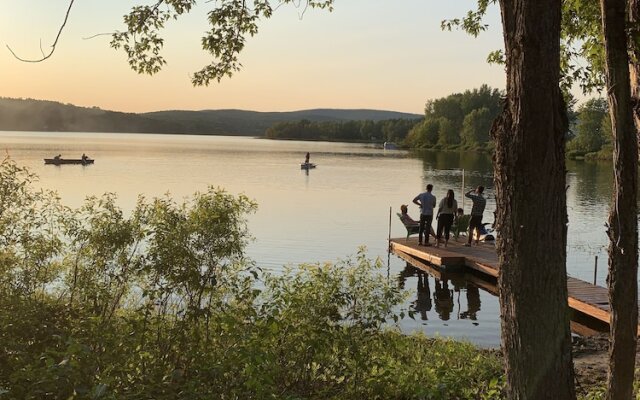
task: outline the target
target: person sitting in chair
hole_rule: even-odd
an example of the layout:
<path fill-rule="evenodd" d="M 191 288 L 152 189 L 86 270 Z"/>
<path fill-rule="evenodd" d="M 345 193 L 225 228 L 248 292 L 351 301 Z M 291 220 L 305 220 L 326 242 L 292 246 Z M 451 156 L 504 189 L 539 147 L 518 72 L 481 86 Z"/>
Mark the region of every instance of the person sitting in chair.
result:
<path fill-rule="evenodd" d="M 400 218 L 404 225 L 410 227 L 419 227 L 419 221 L 417 221 L 412 218 L 408 215 L 408 206 L 406 205 L 401 205 L 400 209 L 401 213 Z M 430 232 L 431 236 L 435 237 L 436 235 L 434 230 L 431 226 Z"/>
<path fill-rule="evenodd" d="M 454 223 L 451 228 L 452 233 L 455 239 L 457 240 L 460 234 L 466 232 L 468 228 L 471 215 L 465 215 L 463 208 L 458 208 L 454 221 Z"/>
<path fill-rule="evenodd" d="M 415 220 L 408 215 L 408 206 L 406 205 L 401 205 L 400 210 L 401 210 L 401 214 L 400 218 L 403 223 L 407 226 L 411 226 L 416 225 L 414 226 L 419 226 L 419 222 Z"/>

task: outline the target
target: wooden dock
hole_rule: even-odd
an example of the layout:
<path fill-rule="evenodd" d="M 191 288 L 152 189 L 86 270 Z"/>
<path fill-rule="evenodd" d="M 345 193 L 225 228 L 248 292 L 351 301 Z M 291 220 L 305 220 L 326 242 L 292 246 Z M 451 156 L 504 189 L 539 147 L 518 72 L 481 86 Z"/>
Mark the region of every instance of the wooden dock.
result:
<path fill-rule="evenodd" d="M 459 242 L 450 239 L 447 248 L 430 246 L 432 247 L 419 246 L 416 238 L 398 238 L 390 240 L 390 248 L 393 253 L 409 262 L 416 267 L 427 271 L 427 265 L 431 264 L 444 270 L 473 270 L 492 280 L 498 279 L 499 271 L 498 257 L 493 243 L 481 243 L 477 246 L 468 247 L 462 246 L 465 241 L 461 238 Z M 567 277 L 568 297 L 568 303 L 571 308 L 608 324 L 610 320 L 610 312 L 607 289 L 572 277 Z M 424 260 L 429 264 L 426 264 L 418 260 Z M 637 331 L 640 337 L 640 325 Z"/>

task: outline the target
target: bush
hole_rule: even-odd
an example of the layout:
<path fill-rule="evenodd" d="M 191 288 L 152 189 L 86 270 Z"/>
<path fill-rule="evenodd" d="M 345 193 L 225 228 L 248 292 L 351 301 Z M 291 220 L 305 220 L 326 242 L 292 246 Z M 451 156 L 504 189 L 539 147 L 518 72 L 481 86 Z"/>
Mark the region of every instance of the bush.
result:
<path fill-rule="evenodd" d="M 140 201 L 129 217 L 123 214 L 112 195 L 89 199 L 78 211 L 60 207 L 57 199 L 31 189 L 32 176 L 7 159 L 0 166 L 0 237 L 3 241 L 0 281 L 5 289 L 0 299 L 0 399 L 263 399 L 318 399 L 387 398 L 409 399 L 494 398 L 500 394 L 501 374 L 499 359 L 468 344 L 401 334 L 395 323 L 406 315 L 397 307 L 406 296 L 381 274 L 380 262 L 367 260 L 362 249 L 355 259 L 290 268 L 278 275 L 263 273 L 242 255 L 248 238 L 245 217 L 256 205 L 244 196 L 235 197 L 213 188 L 178 206 L 168 198 Z M 6 221 L 19 221 L 18 217 L 40 221 L 39 230 L 21 222 L 9 226 Z"/>

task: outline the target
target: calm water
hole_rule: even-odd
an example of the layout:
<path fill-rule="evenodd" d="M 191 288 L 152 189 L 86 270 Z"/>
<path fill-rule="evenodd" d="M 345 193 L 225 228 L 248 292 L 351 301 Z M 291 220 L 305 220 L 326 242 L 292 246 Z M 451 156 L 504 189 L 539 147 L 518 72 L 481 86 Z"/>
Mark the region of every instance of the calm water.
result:
<path fill-rule="evenodd" d="M 249 218 L 249 227 L 255 239 L 247 249 L 248 256 L 265 269 L 277 271 L 287 264 L 312 263 L 342 259 L 355 254 L 359 246 L 366 245 L 369 256 L 382 258 L 391 280 L 411 292 L 410 303 L 419 312 L 415 320 L 405 320 L 402 324 L 406 331 L 420 330 L 427 334 L 467 339 L 482 346 L 499 346 L 499 311 L 497 299 L 462 277 L 453 275 L 441 280 L 415 271 L 398 258 L 386 255 L 389 224 L 389 208 L 393 207 L 391 237 L 405 237 L 405 230 L 395 215 L 401 204 L 410 204 L 409 213 L 417 218 L 419 209 L 410 202 L 428 183 L 434 184 L 434 193 L 439 200 L 450 187 L 455 190 L 457 200 L 461 201 L 462 169 L 465 169 L 465 187 L 469 189 L 481 184 L 487 187 L 488 201 L 485 221 L 491 221 L 495 203 L 493 193 L 491 160 L 487 156 L 470 153 L 410 153 L 402 151 L 386 151 L 363 145 L 318 142 L 274 141 L 247 138 L 124 134 L 0 132 L 0 143 L 12 158 L 39 175 L 42 187 L 58 190 L 66 206 L 79 206 L 87 195 L 117 192 L 121 208 L 132 209 L 138 195 L 159 196 L 169 192 L 178 200 L 210 185 L 223 187 L 233 194 L 244 193 L 258 202 L 260 210 Z M 598 284 L 604 285 L 606 276 L 606 238 L 604 225 L 607 215 L 612 182 L 610 164 L 570 163 L 568 178 L 569 228 L 568 271 L 570 275 L 592 282 L 594 256 L 599 256 Z M 92 166 L 45 166 L 42 159 L 60 153 L 63 157 L 78 158 L 83 152 L 97 160 Z M 298 168 L 308 150 L 318 168 L 307 173 Z M 465 202 L 465 212 L 469 212 L 471 203 Z"/>

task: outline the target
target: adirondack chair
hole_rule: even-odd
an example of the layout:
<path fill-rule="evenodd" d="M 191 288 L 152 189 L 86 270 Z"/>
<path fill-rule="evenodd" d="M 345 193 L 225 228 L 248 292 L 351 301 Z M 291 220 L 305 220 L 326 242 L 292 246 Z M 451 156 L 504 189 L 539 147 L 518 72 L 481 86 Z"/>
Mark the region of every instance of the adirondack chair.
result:
<path fill-rule="evenodd" d="M 469 222 L 471 217 L 468 213 L 464 215 L 459 215 L 454 218 L 454 222 L 451 228 L 451 232 L 455 239 L 457 240 L 461 234 L 467 235 L 467 233 L 469 226 Z"/>
<path fill-rule="evenodd" d="M 407 234 L 406 239 L 408 239 L 410 235 L 417 234 L 419 233 L 419 225 L 410 224 L 406 224 L 402 219 L 402 214 L 400 213 L 396 213 L 398 217 L 403 224 L 407 231 Z"/>

